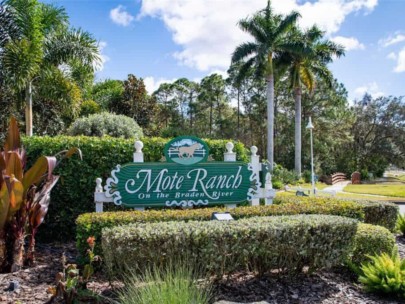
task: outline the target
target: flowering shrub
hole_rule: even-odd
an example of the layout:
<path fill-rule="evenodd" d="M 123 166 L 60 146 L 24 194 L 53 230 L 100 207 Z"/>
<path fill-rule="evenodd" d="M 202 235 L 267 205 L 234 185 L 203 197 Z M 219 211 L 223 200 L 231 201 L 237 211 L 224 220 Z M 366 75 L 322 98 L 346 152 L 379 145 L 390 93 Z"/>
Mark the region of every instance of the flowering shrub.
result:
<path fill-rule="evenodd" d="M 164 267 L 174 259 L 188 259 L 195 262 L 207 272 L 218 276 L 244 270 L 251 270 L 265 273 L 275 269 L 291 272 L 301 271 L 305 265 L 311 270 L 337 265 L 343 261 L 352 245 L 353 238 L 356 232 L 357 220 L 342 217 L 321 215 L 299 215 L 297 216 L 257 217 L 228 222 L 218 221 L 204 221 L 149 223 L 141 223 L 103 229 L 102 245 L 107 268 L 113 273 L 120 275 L 130 272 L 141 272 L 151 266 Z"/>

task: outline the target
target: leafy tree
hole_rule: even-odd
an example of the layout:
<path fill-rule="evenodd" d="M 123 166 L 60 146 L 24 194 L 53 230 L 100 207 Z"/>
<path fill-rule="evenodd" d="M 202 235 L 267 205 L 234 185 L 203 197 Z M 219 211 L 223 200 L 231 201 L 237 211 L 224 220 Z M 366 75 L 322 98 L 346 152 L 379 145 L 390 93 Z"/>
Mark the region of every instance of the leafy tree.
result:
<path fill-rule="evenodd" d="M 124 90 L 122 98 L 119 102 L 112 104 L 110 109 L 115 113 L 125 115 L 133 118 L 143 129 L 149 135 L 153 130 L 154 117 L 155 117 L 157 110 L 157 106 L 156 99 L 148 95 L 142 78 L 138 78 L 130 73 L 127 80 L 124 81 Z"/>
<path fill-rule="evenodd" d="M 254 16 L 240 21 L 239 25 L 242 30 L 248 33 L 254 38 L 254 42 L 247 42 L 242 44 L 236 48 L 232 56 L 232 63 L 243 61 L 245 62 L 240 70 L 241 78 L 254 65 L 258 76 L 265 78 L 267 83 L 267 158 L 270 163 L 271 170 L 273 168 L 274 156 L 274 85 L 275 74 L 273 59 L 278 57 L 285 52 L 292 52 L 296 51 L 298 47 L 296 43 L 291 40 L 290 33 L 300 15 L 295 11 L 286 16 L 276 15 L 272 10 L 270 0 L 267 6 L 264 10 L 258 12 Z"/>
<path fill-rule="evenodd" d="M 101 109 L 105 111 L 112 111 L 116 106 L 114 105 L 121 103 L 124 93 L 124 82 L 120 80 L 107 79 L 103 81 L 95 83 L 91 89 L 91 98 L 100 105 Z"/>
<path fill-rule="evenodd" d="M 353 108 L 356 119 L 352 127 L 352 134 L 354 138 L 352 149 L 355 155 L 355 163 L 358 170 L 366 170 L 373 173 L 378 176 L 382 176 L 386 168 L 389 164 L 393 164 L 399 167 L 405 167 L 405 103 L 403 98 L 387 97 L 382 97 L 370 100 L 366 94 L 364 99 L 355 103 Z"/>
<path fill-rule="evenodd" d="M 208 136 L 212 136 L 214 134 L 214 130 L 221 138 L 223 135 L 223 119 L 224 121 L 223 113 L 225 105 L 228 101 L 225 89 L 226 83 L 222 76 L 218 74 L 213 74 L 202 79 L 200 87 L 200 91 L 198 97 L 199 102 L 201 107 L 200 109 L 207 108 L 209 109 L 209 127 Z M 214 119 L 214 112 L 215 108 L 217 111 L 216 119 Z"/>
<path fill-rule="evenodd" d="M 167 128 L 169 127 L 169 122 L 172 126 L 173 124 L 172 122 L 176 120 L 176 116 L 178 116 L 178 112 L 176 111 L 177 107 L 177 102 L 174 97 L 174 91 L 175 89 L 173 84 L 169 83 L 162 83 L 156 91 L 152 95 L 156 100 L 160 107 L 161 108 L 159 117 L 164 121 L 164 127 Z"/>
<path fill-rule="evenodd" d="M 108 79 L 103 81 L 95 83 L 91 90 L 91 98 L 100 105 L 100 108 L 106 111 L 110 111 L 114 108 L 116 104 L 120 103 L 123 97 L 124 88 L 123 81 L 117 80 Z"/>
<path fill-rule="evenodd" d="M 57 73 L 57 68 L 63 65 L 68 66 L 79 65 L 92 68 L 100 61 L 98 46 L 96 42 L 89 33 L 81 30 L 69 29 L 68 18 L 64 9 L 52 5 L 40 3 L 36 0 L 7 0 L 2 3 L 2 9 L 8 11 L 15 17 L 13 21 L 18 31 L 13 30 L 2 35 L 9 36 L 0 55 L 0 59 L 7 83 L 15 92 L 24 92 L 26 111 L 26 132 L 27 136 L 32 136 L 32 105 L 34 90 L 47 75 Z"/>

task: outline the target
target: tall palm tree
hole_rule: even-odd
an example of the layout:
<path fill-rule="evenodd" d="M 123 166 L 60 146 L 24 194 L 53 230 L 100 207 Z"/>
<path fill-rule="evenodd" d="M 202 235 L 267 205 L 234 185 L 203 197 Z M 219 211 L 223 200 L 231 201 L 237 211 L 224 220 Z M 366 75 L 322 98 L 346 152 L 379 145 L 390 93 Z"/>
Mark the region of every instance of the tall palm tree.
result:
<path fill-rule="evenodd" d="M 15 18 L 15 22 L 19 30 L 19 35 L 9 34 L 10 38 L 5 45 L 0 59 L 9 84 L 16 92 L 24 90 L 26 113 L 26 134 L 32 137 L 32 107 L 33 85 L 38 80 L 47 76 L 62 65 L 68 66 L 73 62 L 94 68 L 100 61 L 99 51 L 97 43 L 88 32 L 80 30 L 70 29 L 67 15 L 64 9 L 52 5 L 40 3 L 36 0 L 5 0 L 1 8 L 10 11 Z"/>
<path fill-rule="evenodd" d="M 295 11 L 286 16 L 277 15 L 272 10 L 270 0 L 267 7 L 249 18 L 240 21 L 239 25 L 242 30 L 250 34 L 254 38 L 254 42 L 246 42 L 238 46 L 235 50 L 232 56 L 232 63 L 243 61 L 244 62 L 239 72 L 242 77 L 250 68 L 254 66 L 259 77 L 265 77 L 267 84 L 267 160 L 269 161 L 271 170 L 273 169 L 274 159 L 274 85 L 275 75 L 274 60 L 277 60 L 284 52 L 292 52 L 298 48 L 297 43 L 289 39 L 290 33 L 300 15 Z"/>
<path fill-rule="evenodd" d="M 286 53 L 281 61 L 286 61 L 289 65 L 289 72 L 290 84 L 293 91 L 295 103 L 295 170 L 297 174 L 301 175 L 301 146 L 302 142 L 301 137 L 301 120 L 302 118 L 301 109 L 302 86 L 306 87 L 311 94 L 316 86 L 316 78 L 322 78 L 330 86 L 332 86 L 333 75 L 327 67 L 328 63 L 332 62 L 334 57 L 339 57 L 345 54 L 343 47 L 328 40 L 323 39 L 324 33 L 316 25 L 303 32 L 296 27 L 294 37 L 297 42 L 302 44 L 300 51 Z"/>

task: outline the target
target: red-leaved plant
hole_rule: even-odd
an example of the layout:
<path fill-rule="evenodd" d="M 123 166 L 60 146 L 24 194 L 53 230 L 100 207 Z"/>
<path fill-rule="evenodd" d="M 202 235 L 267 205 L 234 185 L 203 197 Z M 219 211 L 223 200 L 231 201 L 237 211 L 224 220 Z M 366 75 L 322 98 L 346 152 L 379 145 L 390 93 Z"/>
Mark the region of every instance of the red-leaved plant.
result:
<path fill-rule="evenodd" d="M 47 213 L 50 200 L 50 193 L 60 177 L 53 175 L 53 172 L 63 158 L 69 157 L 77 153 L 81 159 L 81 152 L 78 148 L 74 148 L 60 152 L 54 156 L 43 156 L 38 159 L 31 168 L 26 169 L 26 162 L 27 158 L 25 149 L 22 146 L 18 126 L 16 119 L 12 117 L 10 123 L 6 140 L 2 151 L 0 151 L 0 271 L 11 270 L 12 272 L 17 271 L 23 266 L 24 262 L 28 265 L 35 263 L 35 236 L 38 228 L 44 220 Z M 27 235 L 29 238 L 29 245 L 25 255 L 24 244 Z M 11 249 L 11 254 L 7 252 Z"/>

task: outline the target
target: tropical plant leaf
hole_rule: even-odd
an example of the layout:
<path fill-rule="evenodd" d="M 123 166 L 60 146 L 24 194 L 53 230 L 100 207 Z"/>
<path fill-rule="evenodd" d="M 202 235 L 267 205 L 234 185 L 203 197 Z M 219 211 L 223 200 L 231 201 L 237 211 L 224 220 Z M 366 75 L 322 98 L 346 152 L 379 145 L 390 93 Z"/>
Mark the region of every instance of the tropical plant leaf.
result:
<path fill-rule="evenodd" d="M 9 200 L 10 200 L 7 188 L 6 183 L 4 180 L 2 184 L 1 183 L 0 194 L 0 230 L 4 229 L 4 227 L 7 221 L 7 216 L 9 212 L 9 208 L 10 204 Z"/>
<path fill-rule="evenodd" d="M 48 180 L 38 193 L 35 194 L 34 199 L 32 210 L 29 211 L 29 223 L 32 229 L 35 230 L 42 224 L 47 213 L 50 201 L 50 195 L 51 191 L 58 181 L 60 176 L 52 176 L 52 178 Z"/>
<path fill-rule="evenodd" d="M 16 179 L 21 180 L 22 180 L 23 176 L 23 169 L 21 160 L 20 155 L 16 152 L 9 152 L 8 154 L 9 156 L 6 165 L 6 171 L 5 169 L 6 174 L 10 176 L 14 175 Z"/>
<path fill-rule="evenodd" d="M 29 188 L 32 184 L 37 185 L 45 178 L 47 171 L 49 180 L 52 176 L 53 171 L 56 166 L 57 162 L 56 157 L 52 157 L 42 156 L 36 162 L 25 174 L 23 179 L 23 183 L 25 191 L 25 193 Z"/>
<path fill-rule="evenodd" d="M 4 151 L 7 153 L 9 151 L 14 151 L 18 150 L 21 146 L 21 143 L 19 130 L 17 120 L 13 117 L 11 117 L 7 136 L 4 147 Z"/>
<path fill-rule="evenodd" d="M 11 191 L 9 193 L 10 200 L 8 201 L 10 202 L 9 215 L 10 216 L 15 212 L 19 210 L 23 201 L 23 197 L 24 189 L 22 183 L 18 180 L 14 178 L 15 179 L 12 179 L 10 183 L 11 187 Z"/>

